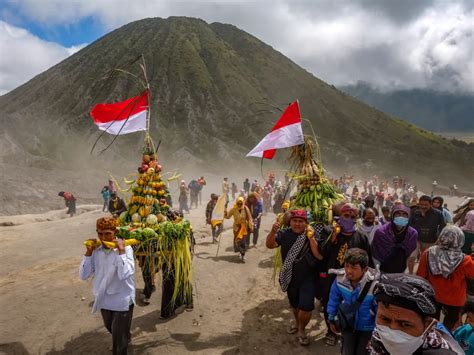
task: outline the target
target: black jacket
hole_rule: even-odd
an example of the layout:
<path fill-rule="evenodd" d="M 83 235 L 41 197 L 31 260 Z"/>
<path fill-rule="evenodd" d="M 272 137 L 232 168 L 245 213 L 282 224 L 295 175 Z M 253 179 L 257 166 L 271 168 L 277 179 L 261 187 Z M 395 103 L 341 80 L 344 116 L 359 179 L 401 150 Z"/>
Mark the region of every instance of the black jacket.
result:
<path fill-rule="evenodd" d="M 417 230 L 418 234 L 418 241 L 426 243 L 435 243 L 441 231 L 446 225 L 443 215 L 439 210 L 432 208 L 429 209 L 425 216 L 422 215 L 420 210 L 416 209 L 413 213 L 408 224 L 412 227 Z"/>
<path fill-rule="evenodd" d="M 335 241 L 331 241 L 330 231 L 327 226 L 322 233 L 323 238 L 319 238 L 318 243 L 319 249 L 323 257 L 325 271 L 332 269 L 344 268 L 344 257 L 347 250 L 351 248 L 359 248 L 365 250 L 369 257 L 369 266 L 373 267 L 369 242 L 366 236 L 356 231 L 350 236 L 338 234 Z M 330 234 L 324 238 L 325 233 Z"/>

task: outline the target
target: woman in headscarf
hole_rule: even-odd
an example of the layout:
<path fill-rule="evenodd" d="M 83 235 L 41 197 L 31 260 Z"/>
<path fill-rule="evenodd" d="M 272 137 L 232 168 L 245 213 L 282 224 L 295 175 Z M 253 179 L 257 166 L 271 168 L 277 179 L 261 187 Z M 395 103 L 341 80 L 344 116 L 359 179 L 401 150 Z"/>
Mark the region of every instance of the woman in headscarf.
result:
<path fill-rule="evenodd" d="M 474 253 L 474 210 L 469 210 L 471 211 L 468 211 L 465 217 L 465 223 L 459 227 L 463 230 L 465 238 L 465 242 L 463 247 L 462 248 L 463 252 L 467 255 L 470 255 L 473 251 Z"/>
<path fill-rule="evenodd" d="M 442 213 L 446 224 L 450 223 L 451 225 L 453 222 L 453 218 L 451 214 L 447 209 L 443 207 L 444 201 L 444 200 L 441 196 L 437 196 L 432 199 L 432 207 L 439 210 Z"/>
<path fill-rule="evenodd" d="M 444 327 L 433 317 L 436 313 L 435 295 L 432 286 L 425 280 L 416 276 L 404 274 L 382 274 L 373 292 L 377 305 L 376 325 L 367 349 L 367 353 L 373 355 L 382 355 L 435 354 L 446 355 L 465 354 L 459 345 Z"/>
<path fill-rule="evenodd" d="M 465 218 L 468 212 L 469 211 L 474 210 L 474 198 L 469 198 L 462 202 L 457 209 L 453 212 L 454 215 L 453 219 L 453 223 L 459 226 L 460 226 L 465 224 Z"/>
<path fill-rule="evenodd" d="M 462 246 L 462 251 L 467 255 L 474 255 L 474 209 L 467 212 L 465 219 L 465 223 L 460 227 L 463 231 L 465 238 L 465 242 L 463 248 Z M 468 288 L 468 295 L 474 295 L 474 280 L 467 280 Z"/>
<path fill-rule="evenodd" d="M 245 255 L 248 235 L 253 231 L 253 226 L 251 213 L 248 207 L 244 205 L 244 197 L 238 197 L 233 207 L 229 211 L 225 210 L 224 213 L 224 217 L 227 219 L 234 218 L 233 228 L 234 238 L 234 251 L 240 253 L 241 262 L 245 262 Z"/>
<path fill-rule="evenodd" d="M 179 203 L 179 211 L 182 213 L 186 212 L 189 213 L 188 200 L 188 193 L 189 189 L 186 184 L 185 180 L 180 181 L 180 190 L 178 199 Z"/>
<path fill-rule="evenodd" d="M 441 232 L 438 238 L 436 245 L 430 247 L 424 251 L 421 257 L 417 273 L 420 276 L 428 280 L 435 290 L 435 297 L 438 304 L 437 316 L 438 320 L 442 309 L 445 316 L 443 322 L 450 331 L 454 329 L 459 320 L 461 310 L 466 301 L 467 294 L 467 288 L 466 279 L 474 279 L 474 262 L 471 257 L 464 254 L 461 249 L 464 244 L 464 233 L 458 226 L 448 225 Z"/>
<path fill-rule="evenodd" d="M 382 272 L 389 273 L 403 273 L 407 266 L 407 261 L 409 257 L 415 250 L 417 246 L 417 238 L 418 234 L 416 230 L 408 225 L 410 214 L 410 209 L 403 205 L 395 205 L 391 211 L 391 221 L 383 225 L 375 232 L 371 247 L 374 264 L 379 265 Z"/>

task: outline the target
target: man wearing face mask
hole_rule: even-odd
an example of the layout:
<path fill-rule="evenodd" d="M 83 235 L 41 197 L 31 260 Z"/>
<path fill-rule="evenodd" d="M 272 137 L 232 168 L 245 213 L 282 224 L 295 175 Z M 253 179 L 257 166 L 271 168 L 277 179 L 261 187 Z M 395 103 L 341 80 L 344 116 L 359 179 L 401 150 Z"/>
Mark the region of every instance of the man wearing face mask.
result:
<path fill-rule="evenodd" d="M 387 273 L 403 273 L 407 266 L 407 261 L 410 255 L 416 250 L 417 244 L 417 231 L 408 225 L 410 213 L 410 209 L 401 204 L 393 207 L 391 211 L 391 221 L 385 224 L 375 232 L 371 248 L 374 263 L 380 267 L 380 271 Z"/>
<path fill-rule="evenodd" d="M 340 215 L 337 221 L 338 228 L 333 228 L 326 238 L 320 238 L 320 251 L 324 258 L 324 265 L 322 269 L 321 276 L 322 297 L 321 302 L 325 309 L 324 313 L 326 322 L 328 328 L 325 341 L 327 345 L 336 346 L 337 338 L 335 333 L 331 331 L 328 321 L 328 316 L 326 308 L 329 298 L 330 288 L 336 276 L 327 274 L 327 270 L 332 269 L 340 269 L 344 267 L 344 261 L 347 250 L 353 248 L 360 248 L 367 252 L 369 259 L 369 266 L 373 266 L 371 259 L 370 245 L 366 236 L 356 230 L 356 221 L 359 215 L 356 207 L 352 204 L 346 203 L 340 208 Z"/>
<path fill-rule="evenodd" d="M 449 333 L 433 316 L 436 312 L 436 306 L 434 290 L 427 281 L 416 276 L 404 274 L 383 274 L 374 290 L 374 295 L 378 305 L 376 319 L 376 326 L 368 346 L 368 354 L 377 355 L 394 354 L 392 355 L 425 354 L 460 355 L 464 353 L 459 345 Z"/>

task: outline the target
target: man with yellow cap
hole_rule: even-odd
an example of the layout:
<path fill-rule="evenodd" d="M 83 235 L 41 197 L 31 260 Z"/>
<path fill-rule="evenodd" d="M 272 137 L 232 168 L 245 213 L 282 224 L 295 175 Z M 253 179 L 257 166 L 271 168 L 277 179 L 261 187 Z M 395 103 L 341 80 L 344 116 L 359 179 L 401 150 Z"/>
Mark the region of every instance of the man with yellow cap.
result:
<path fill-rule="evenodd" d="M 93 292 L 95 299 L 92 309 L 93 313 L 100 309 L 105 327 L 112 334 L 113 344 L 113 354 L 127 354 L 127 349 L 131 336 L 130 331 L 135 301 L 135 282 L 134 277 L 135 265 L 132 246 L 125 246 L 124 239 L 116 239 L 118 222 L 112 217 L 102 217 L 97 220 L 96 225 L 97 232 L 101 245 L 97 247 L 89 243 L 86 247 L 86 252 L 80 266 L 80 279 L 86 280 L 93 276 Z M 116 248 L 110 249 L 102 242 L 116 242 Z"/>
<path fill-rule="evenodd" d="M 251 213 L 248 207 L 244 205 L 244 197 L 238 197 L 235 204 L 229 211 L 225 210 L 224 213 L 224 217 L 227 219 L 234 218 L 233 230 L 234 236 L 234 251 L 240 253 L 241 262 L 245 262 L 246 243 L 249 233 L 253 231 L 253 226 Z"/>

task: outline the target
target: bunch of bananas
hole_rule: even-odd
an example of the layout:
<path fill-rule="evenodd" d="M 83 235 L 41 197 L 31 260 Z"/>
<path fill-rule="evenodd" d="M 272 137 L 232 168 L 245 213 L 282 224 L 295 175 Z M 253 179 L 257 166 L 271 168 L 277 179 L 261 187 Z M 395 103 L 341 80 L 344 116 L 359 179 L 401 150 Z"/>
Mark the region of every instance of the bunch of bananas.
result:
<path fill-rule="evenodd" d="M 329 223 L 332 221 L 332 206 L 337 202 L 345 198 L 341 193 L 339 193 L 336 187 L 327 182 L 322 182 L 317 184 L 313 185 L 308 188 L 304 188 L 299 190 L 294 200 L 294 205 L 297 207 L 304 208 L 311 211 L 315 220 L 315 221 Z"/>
<path fill-rule="evenodd" d="M 107 248 L 112 249 L 116 248 L 117 247 L 117 243 L 116 242 L 112 242 L 96 240 L 86 240 L 83 244 L 87 247 L 99 247 L 103 243 Z M 138 244 L 141 242 L 135 239 L 128 239 L 126 240 L 125 241 L 125 246 L 129 246 Z"/>

